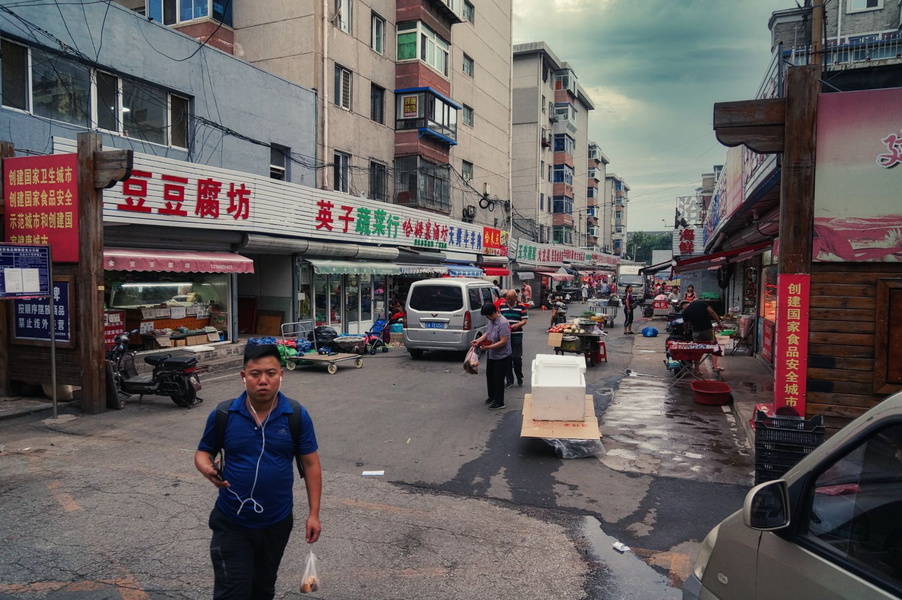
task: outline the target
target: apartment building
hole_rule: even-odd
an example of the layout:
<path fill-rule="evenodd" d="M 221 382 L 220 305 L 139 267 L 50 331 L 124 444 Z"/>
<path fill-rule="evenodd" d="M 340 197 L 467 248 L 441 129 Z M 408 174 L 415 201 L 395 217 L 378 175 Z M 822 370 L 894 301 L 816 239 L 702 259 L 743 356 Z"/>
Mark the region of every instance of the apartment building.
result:
<path fill-rule="evenodd" d="M 626 253 L 627 217 L 628 193 L 630 189 L 624 180 L 614 173 L 607 173 L 604 180 L 603 203 L 604 210 L 601 225 L 599 244 L 603 250 L 622 257 Z"/>
<path fill-rule="evenodd" d="M 513 164 L 511 180 L 515 233 L 539 241 L 581 247 L 589 246 L 587 224 L 589 206 L 587 200 L 589 162 L 588 115 L 595 105 L 579 83 L 575 72 L 568 63 L 561 61 L 544 42 L 514 45 L 512 94 L 513 100 L 512 160 Z"/>
<path fill-rule="evenodd" d="M 605 222 L 610 222 L 610 217 L 605 213 L 610 213 L 612 205 L 604 200 L 604 183 L 606 176 L 606 168 L 610 161 L 595 142 L 589 142 L 588 149 L 587 174 L 586 242 L 586 247 L 596 249 L 601 249 L 602 230 Z"/>
<path fill-rule="evenodd" d="M 509 197 L 510 145 L 511 0 L 269 0 L 118 0 L 144 14 L 281 77 L 317 91 L 316 157 L 318 187 L 441 213 L 472 222 L 503 226 L 509 217 L 504 207 Z M 274 175 L 291 165 L 274 163 Z"/>

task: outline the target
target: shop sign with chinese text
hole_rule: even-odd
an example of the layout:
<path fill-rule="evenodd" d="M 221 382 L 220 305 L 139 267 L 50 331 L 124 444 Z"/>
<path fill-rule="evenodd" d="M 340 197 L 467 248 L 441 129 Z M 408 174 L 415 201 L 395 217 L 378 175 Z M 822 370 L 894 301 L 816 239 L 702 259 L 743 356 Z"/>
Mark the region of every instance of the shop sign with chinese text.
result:
<path fill-rule="evenodd" d="M 590 264 L 602 268 L 616 268 L 620 261 L 620 257 L 591 251 L 558 245 L 548 244 L 541 244 L 518 239 L 516 260 L 521 262 L 558 266 L 565 262 L 583 264 Z"/>
<path fill-rule="evenodd" d="M 137 223 L 151 225 L 239 231 L 249 233 L 276 234 L 330 241 L 459 250 L 477 253 L 485 253 L 484 226 L 455 220 L 446 216 L 408 207 L 271 179 L 267 177 L 143 154 L 135 153 L 131 178 L 104 192 L 104 221 L 110 223 Z M 69 140 L 55 139 L 55 149 L 65 150 L 75 145 Z M 504 240 L 499 233 L 493 237 L 502 245 L 491 252 L 504 254 Z"/>
<path fill-rule="evenodd" d="M 794 410 L 801 416 L 805 415 L 806 382 L 807 370 L 809 297 L 810 275 L 779 274 L 777 284 L 777 312 L 775 338 L 775 379 L 774 402 L 775 409 L 785 406 Z"/>
<path fill-rule="evenodd" d="M 55 154 L 3 159 L 4 200 L 6 204 L 5 227 L 5 240 L 14 244 L 51 246 L 54 262 L 78 262 L 78 251 L 77 154 Z"/>
<path fill-rule="evenodd" d="M 680 256 L 685 257 L 703 254 L 704 247 L 700 238 L 700 231 L 693 227 L 685 227 L 673 231 L 672 252 L 674 256 Z"/>

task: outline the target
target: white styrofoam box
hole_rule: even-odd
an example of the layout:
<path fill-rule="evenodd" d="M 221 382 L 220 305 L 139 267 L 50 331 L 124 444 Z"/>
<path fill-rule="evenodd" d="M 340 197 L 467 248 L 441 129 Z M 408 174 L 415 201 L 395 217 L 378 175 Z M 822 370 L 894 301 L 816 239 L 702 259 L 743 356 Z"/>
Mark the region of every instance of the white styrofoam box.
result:
<path fill-rule="evenodd" d="M 586 393 L 585 374 L 585 359 L 580 356 L 575 357 L 538 355 L 533 363 L 532 380 L 532 409 L 533 419 L 545 421 L 583 421 L 585 416 L 585 399 Z"/>

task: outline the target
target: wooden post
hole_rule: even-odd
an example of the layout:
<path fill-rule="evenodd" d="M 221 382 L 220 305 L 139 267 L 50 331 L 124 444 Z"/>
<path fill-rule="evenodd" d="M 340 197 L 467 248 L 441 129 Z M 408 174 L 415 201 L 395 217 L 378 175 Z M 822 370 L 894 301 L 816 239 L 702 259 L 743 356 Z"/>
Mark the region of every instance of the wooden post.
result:
<path fill-rule="evenodd" d="M 819 84 L 820 67 L 815 65 L 790 68 L 787 75 L 786 94 L 786 113 L 780 196 L 779 248 L 778 273 L 799 274 L 809 274 L 812 254 L 814 199 L 815 153 L 817 99 Z"/>
<path fill-rule="evenodd" d="M 79 255 L 77 292 L 78 322 L 78 344 L 82 367 L 82 409 L 88 413 L 98 413 L 106 410 L 105 385 L 103 309 L 103 268 L 102 259 L 103 245 L 102 194 L 96 189 L 94 180 L 95 154 L 101 150 L 101 135 L 89 132 L 77 134 L 78 173 L 78 212 Z"/>
<path fill-rule="evenodd" d="M 9 385 L 9 370 L 8 366 L 9 356 L 8 352 L 10 333 L 8 326 L 8 320 L 6 302 L 0 301 L 0 396 L 8 394 Z M 8 142 L 0 142 L 0 158 L 15 157 L 15 152 L 13 144 Z M 2 228 L 5 215 L 5 196 L 3 190 L 4 181 L 0 181 L 0 222 Z"/>

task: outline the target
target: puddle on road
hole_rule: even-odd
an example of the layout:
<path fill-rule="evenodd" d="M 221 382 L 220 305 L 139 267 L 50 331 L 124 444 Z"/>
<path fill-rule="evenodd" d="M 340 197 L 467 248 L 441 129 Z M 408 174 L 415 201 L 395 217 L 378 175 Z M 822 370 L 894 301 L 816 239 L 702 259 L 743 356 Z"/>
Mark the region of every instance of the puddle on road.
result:
<path fill-rule="evenodd" d="M 622 554 L 614 549 L 613 544 L 619 540 L 604 533 L 598 520 L 593 517 L 585 517 L 581 531 L 588 545 L 587 549 L 602 567 L 602 571 L 593 583 L 594 590 L 590 597 L 606 600 L 626 598 L 635 598 L 678 599 L 682 597 L 681 591 L 668 585 L 668 579 L 656 571 L 630 550 Z"/>

